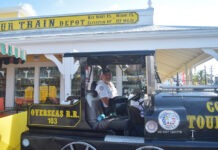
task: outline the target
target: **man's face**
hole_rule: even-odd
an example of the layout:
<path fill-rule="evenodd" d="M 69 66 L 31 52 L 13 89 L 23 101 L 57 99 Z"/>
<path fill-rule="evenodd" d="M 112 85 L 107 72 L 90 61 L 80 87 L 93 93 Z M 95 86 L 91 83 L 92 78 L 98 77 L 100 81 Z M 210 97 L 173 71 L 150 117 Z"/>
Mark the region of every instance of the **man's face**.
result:
<path fill-rule="evenodd" d="M 106 73 L 102 75 L 102 79 L 107 82 L 109 82 L 111 80 L 112 76 L 110 72 L 108 73 Z"/>

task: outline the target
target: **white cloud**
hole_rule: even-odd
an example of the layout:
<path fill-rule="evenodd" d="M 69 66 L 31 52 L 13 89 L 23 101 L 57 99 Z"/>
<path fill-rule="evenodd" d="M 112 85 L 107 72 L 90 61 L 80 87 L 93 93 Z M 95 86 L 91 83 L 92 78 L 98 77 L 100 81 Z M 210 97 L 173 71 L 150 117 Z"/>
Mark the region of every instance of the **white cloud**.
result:
<path fill-rule="evenodd" d="M 113 5 L 103 10 L 105 11 L 109 11 L 120 10 L 120 5 L 116 4 L 113 4 Z"/>
<path fill-rule="evenodd" d="M 64 4 L 64 0 L 58 0 L 56 3 L 60 5 L 63 5 Z"/>
<path fill-rule="evenodd" d="M 189 0 L 178 1 L 178 3 L 175 2 L 177 1 L 169 0 L 162 0 L 162 3 L 157 1 L 154 1 L 154 21 L 156 25 L 183 25 L 204 26 L 218 26 L 218 22 L 217 17 L 218 11 L 217 9 L 218 5 L 218 1 L 216 0 L 205 1 L 203 0 L 199 0 L 187 1 Z"/>
<path fill-rule="evenodd" d="M 31 4 L 25 3 L 23 4 L 19 4 L 23 10 L 27 11 L 29 14 L 28 15 L 32 16 L 36 16 L 37 14 L 35 10 L 34 9 Z"/>

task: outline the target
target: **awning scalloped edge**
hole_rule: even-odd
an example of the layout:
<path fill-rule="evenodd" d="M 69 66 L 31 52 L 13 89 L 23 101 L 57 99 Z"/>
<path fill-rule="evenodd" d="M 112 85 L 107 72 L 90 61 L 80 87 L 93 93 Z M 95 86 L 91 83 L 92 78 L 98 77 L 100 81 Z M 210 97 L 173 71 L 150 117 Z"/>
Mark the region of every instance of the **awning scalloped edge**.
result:
<path fill-rule="evenodd" d="M 12 62 L 16 64 L 19 63 L 24 63 L 26 60 L 26 51 L 19 48 L 15 47 L 14 46 L 3 43 L 0 43 L 0 55 L 1 55 L 0 57 L 1 61 L 5 61 L 1 63 L 8 64 L 12 61 L 14 61 Z"/>

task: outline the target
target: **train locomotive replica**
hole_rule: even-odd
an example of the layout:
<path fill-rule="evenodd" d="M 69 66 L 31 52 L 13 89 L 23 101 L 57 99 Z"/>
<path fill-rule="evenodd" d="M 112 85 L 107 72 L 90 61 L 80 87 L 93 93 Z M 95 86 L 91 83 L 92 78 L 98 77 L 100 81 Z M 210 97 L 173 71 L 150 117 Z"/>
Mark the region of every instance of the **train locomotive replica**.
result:
<path fill-rule="evenodd" d="M 93 52 L 73 53 L 65 53 L 64 58 L 72 57 L 79 62 L 79 67 L 73 80 L 80 82 L 79 86 L 73 85 L 71 89 L 78 89 L 67 99 L 71 103 L 67 105 L 59 104 L 33 104 L 28 107 L 28 125 L 29 130 L 23 133 L 21 137 L 21 150 L 68 150 L 109 150 L 113 149 L 132 150 L 143 150 L 152 149 L 156 150 L 189 149 L 218 149 L 218 86 L 159 86 L 160 80 L 155 62 L 155 51 L 151 50 L 140 50 L 138 51 Z M 137 80 L 131 80 L 133 85 L 130 87 L 138 89 L 126 89 L 121 86 L 123 96 L 127 97 L 127 107 L 130 108 L 137 104 L 141 106 L 136 108 L 139 116 L 135 117 L 128 113 L 126 114 L 127 127 L 129 122 L 133 124 L 138 133 L 134 132 L 135 130 L 129 132 L 107 129 L 97 129 L 99 122 L 109 118 L 105 117 L 99 120 L 100 115 L 95 113 L 96 109 L 95 105 L 96 101 L 88 100 L 87 95 L 91 91 L 90 87 L 92 82 L 99 79 L 99 70 L 105 66 L 109 66 L 114 69 L 113 76 L 116 76 L 116 69 L 122 68 L 127 65 L 135 67 L 136 71 L 132 70 Z M 116 84 L 122 83 L 123 78 L 112 78 L 117 79 Z M 134 121 L 138 117 L 142 117 L 142 122 Z"/>

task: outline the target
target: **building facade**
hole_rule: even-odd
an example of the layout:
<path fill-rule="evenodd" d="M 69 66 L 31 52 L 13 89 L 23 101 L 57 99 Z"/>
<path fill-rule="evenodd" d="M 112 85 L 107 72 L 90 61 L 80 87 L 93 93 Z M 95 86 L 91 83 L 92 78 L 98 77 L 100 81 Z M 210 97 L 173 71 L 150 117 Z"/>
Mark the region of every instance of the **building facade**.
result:
<path fill-rule="evenodd" d="M 160 26 L 153 25 L 153 15 L 154 9 L 151 7 L 143 10 L 133 10 L 106 12 L 99 12 L 75 14 L 70 14 L 66 16 L 46 16 L 31 18 L 26 18 L 22 20 L 14 19 L 3 20 L 0 24 L 0 41 L 7 43 L 12 44 L 27 51 L 27 60 L 25 64 L 17 65 L 3 65 L 7 72 L 6 81 L 6 86 L 5 103 L 6 107 L 12 107 L 16 105 L 16 100 L 21 99 L 36 103 L 44 102 L 47 97 L 57 97 L 62 104 L 67 97 L 73 93 L 69 89 L 74 89 L 72 81 L 76 78 L 72 78 L 73 74 L 69 70 L 74 67 L 75 61 L 71 59 L 70 60 L 63 58 L 63 53 L 84 52 L 117 51 L 152 50 L 156 51 L 157 68 L 162 80 L 166 80 L 170 78 L 178 72 L 184 71 L 187 78 L 191 78 L 191 68 L 199 62 L 203 62 L 213 57 L 217 58 L 218 36 L 218 27 Z M 121 74 L 122 70 L 117 70 L 117 74 Z M 122 87 L 117 86 L 119 91 L 122 91 Z"/>

